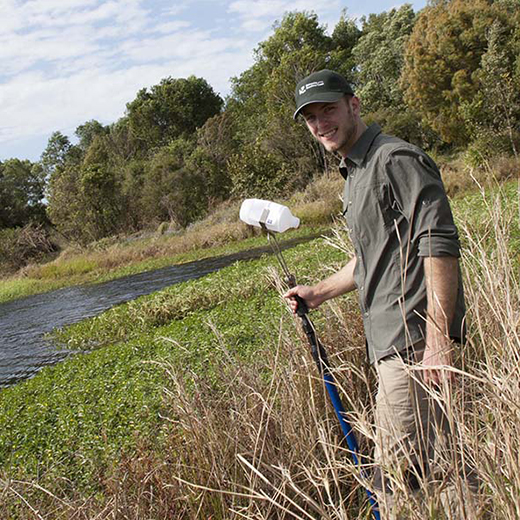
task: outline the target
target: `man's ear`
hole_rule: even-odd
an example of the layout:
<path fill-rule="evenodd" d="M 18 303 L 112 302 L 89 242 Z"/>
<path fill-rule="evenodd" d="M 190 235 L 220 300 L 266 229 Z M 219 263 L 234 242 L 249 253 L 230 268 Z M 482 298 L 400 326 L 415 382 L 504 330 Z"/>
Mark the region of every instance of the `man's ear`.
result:
<path fill-rule="evenodd" d="M 360 116 L 361 108 L 361 103 L 360 99 L 356 96 L 351 96 L 349 101 L 354 115 L 356 116 Z"/>

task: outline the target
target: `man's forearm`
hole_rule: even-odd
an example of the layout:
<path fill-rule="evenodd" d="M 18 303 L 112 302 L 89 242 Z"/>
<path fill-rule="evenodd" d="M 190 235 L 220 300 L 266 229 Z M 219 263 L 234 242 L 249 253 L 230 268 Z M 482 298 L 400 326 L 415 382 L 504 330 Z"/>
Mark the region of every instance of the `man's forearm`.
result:
<path fill-rule="evenodd" d="M 294 313 L 298 306 L 295 296 L 298 296 L 305 301 L 310 310 L 317 307 L 327 300 L 346 293 L 355 289 L 356 287 L 353 276 L 356 263 L 355 256 L 343 268 L 324 280 L 313 286 L 306 286 L 299 285 L 290 289 L 283 295 L 288 301 Z"/>
<path fill-rule="evenodd" d="M 356 287 L 354 280 L 354 273 L 356 262 L 356 257 L 353 257 L 344 267 L 329 277 L 321 281 L 313 288 L 316 294 L 318 295 L 322 302 L 341 295 L 354 290 Z"/>
<path fill-rule="evenodd" d="M 429 341 L 432 348 L 440 341 L 443 345 L 445 340 L 449 337 L 449 329 L 454 316 L 458 291 L 458 260 L 454 257 L 447 256 L 443 257 L 424 257 L 424 269 L 427 294 L 427 342 Z"/>

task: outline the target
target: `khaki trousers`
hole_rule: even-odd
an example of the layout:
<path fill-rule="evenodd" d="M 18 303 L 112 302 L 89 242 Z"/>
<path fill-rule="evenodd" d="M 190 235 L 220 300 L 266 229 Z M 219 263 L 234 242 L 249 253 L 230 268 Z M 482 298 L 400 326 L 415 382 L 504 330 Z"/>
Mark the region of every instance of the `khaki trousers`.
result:
<path fill-rule="evenodd" d="M 424 352 L 424 345 L 418 345 L 414 352 L 407 355 L 396 354 L 379 361 L 376 365 L 378 380 L 378 388 L 375 411 L 376 443 L 374 455 L 376 466 L 374 478 L 374 486 L 380 504 L 381 516 L 384 520 L 398 518 L 414 518 L 408 514 L 402 516 L 397 513 L 396 495 L 405 489 L 408 497 L 417 496 L 436 469 L 436 452 L 442 442 L 449 434 L 448 424 L 437 402 L 430 397 L 421 383 L 420 371 L 411 370 L 412 364 L 421 362 Z"/>

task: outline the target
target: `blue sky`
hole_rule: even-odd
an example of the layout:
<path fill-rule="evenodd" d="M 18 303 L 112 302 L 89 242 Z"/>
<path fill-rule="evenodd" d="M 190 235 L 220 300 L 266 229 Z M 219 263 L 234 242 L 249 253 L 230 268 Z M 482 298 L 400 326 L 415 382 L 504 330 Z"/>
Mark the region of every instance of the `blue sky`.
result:
<path fill-rule="evenodd" d="M 177 0 L 0 0 L 0 160 L 14 157 L 38 160 L 52 132 L 58 130 L 72 138 L 75 128 L 93 118 L 107 125 L 124 115 L 125 104 L 133 99 L 139 89 L 159 83 L 162 78 L 196 76 L 205 78 L 224 98 L 229 92 L 229 79 L 240 74 L 253 63 L 253 50 L 272 33 L 273 23 L 282 18 L 286 11 L 312 11 L 318 14 L 320 22 L 333 29 L 344 8 L 352 18 L 388 10 L 403 4 L 392 0 Z M 415 10 L 423 8 L 427 0 L 411 2 Z"/>

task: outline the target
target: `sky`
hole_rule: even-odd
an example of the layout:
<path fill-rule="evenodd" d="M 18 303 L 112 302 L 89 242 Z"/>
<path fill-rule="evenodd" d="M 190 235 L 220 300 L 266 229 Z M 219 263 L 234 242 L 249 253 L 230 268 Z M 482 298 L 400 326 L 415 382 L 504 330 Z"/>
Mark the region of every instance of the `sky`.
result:
<path fill-rule="evenodd" d="M 183 78 L 193 75 L 204 78 L 222 98 L 230 93 L 230 78 L 238 76 L 253 64 L 255 48 L 273 33 L 273 24 L 289 11 L 304 11 L 316 13 L 321 24 L 326 25 L 331 33 L 345 8 L 348 16 L 358 20 L 364 15 L 387 11 L 404 3 L 397 0 L 111 0 L 0 0 L 0 161 L 13 157 L 38 161 L 53 131 L 60 131 L 74 140 L 74 130 L 84 122 L 94 119 L 104 124 L 115 122 L 124 115 L 126 104 L 134 99 L 139 89 L 152 87 L 166 77 Z M 416 11 L 424 7 L 426 0 L 409 1 Z"/>

